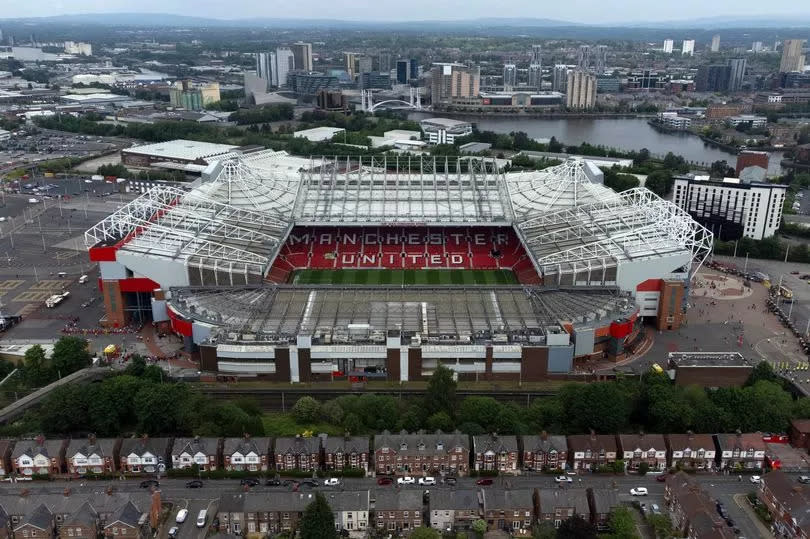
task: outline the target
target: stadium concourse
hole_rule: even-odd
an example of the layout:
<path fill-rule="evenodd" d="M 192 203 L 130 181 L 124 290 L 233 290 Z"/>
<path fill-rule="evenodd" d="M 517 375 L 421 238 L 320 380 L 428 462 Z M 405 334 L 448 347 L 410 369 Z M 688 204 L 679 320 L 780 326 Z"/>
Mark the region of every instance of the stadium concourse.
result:
<path fill-rule="evenodd" d="M 99 262 L 107 325 L 118 326 L 136 319 L 164 324 L 185 338 L 187 351 L 199 354 L 201 370 L 233 376 L 265 378 L 293 382 L 350 377 L 407 381 L 428 377 L 439 362 L 453 368 L 461 378 L 529 381 L 564 375 L 590 359 L 621 359 L 639 343 L 644 318 L 663 330 L 679 328 L 689 282 L 710 251 L 712 235 L 682 210 L 642 188 L 618 194 L 603 185 L 601 171 L 588 161 L 571 160 L 542 171 L 506 173 L 493 160 L 477 158 L 298 158 L 270 150 L 241 154 L 236 150 L 209 162 L 200 181 L 188 191 L 157 186 L 88 230 L 85 237 L 91 260 Z"/>

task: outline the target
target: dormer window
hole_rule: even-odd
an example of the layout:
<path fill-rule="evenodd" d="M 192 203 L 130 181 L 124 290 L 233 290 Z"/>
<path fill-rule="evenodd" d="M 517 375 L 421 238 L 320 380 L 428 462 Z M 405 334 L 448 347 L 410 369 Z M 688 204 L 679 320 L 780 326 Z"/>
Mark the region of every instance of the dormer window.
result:
<path fill-rule="evenodd" d="M 402 442 L 400 445 L 400 450 L 407 450 L 408 446 L 406 442 Z"/>
<path fill-rule="evenodd" d="M 444 450 L 444 446 L 443 442 L 439 441 L 438 443 L 437 441 L 436 448 L 438 450 Z"/>
<path fill-rule="evenodd" d="M 418 450 L 425 450 L 425 446 L 424 442 L 419 442 L 418 446 Z"/>

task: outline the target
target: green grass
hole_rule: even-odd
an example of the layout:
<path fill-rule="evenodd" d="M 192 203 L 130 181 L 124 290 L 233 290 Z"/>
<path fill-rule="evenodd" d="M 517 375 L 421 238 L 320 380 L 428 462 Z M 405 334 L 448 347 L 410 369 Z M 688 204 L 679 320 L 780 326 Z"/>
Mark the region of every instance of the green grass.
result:
<path fill-rule="evenodd" d="M 517 284 L 517 280 L 513 272 L 509 270 L 472 270 L 450 269 L 427 269 L 423 270 L 407 269 L 307 269 L 295 271 L 292 281 L 294 284 L 309 285 L 313 284 L 352 285 L 428 285 L 432 286 L 451 285 L 504 285 Z"/>
<path fill-rule="evenodd" d="M 311 431 L 316 435 L 319 433 L 325 433 L 335 436 L 343 435 L 345 431 L 341 426 L 332 424 L 327 422 L 319 422 L 307 424 L 298 424 L 289 413 L 265 413 L 262 417 L 265 435 L 270 436 L 285 436 L 289 437 L 301 434 L 307 430 Z"/>

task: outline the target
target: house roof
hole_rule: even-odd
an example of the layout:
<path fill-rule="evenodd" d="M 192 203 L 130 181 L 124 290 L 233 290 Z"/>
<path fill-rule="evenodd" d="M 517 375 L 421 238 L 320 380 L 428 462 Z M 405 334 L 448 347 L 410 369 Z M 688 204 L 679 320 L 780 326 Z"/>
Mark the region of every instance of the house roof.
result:
<path fill-rule="evenodd" d="M 392 449 L 397 453 L 403 455 L 419 455 L 428 452 L 432 453 L 438 451 L 448 452 L 458 446 L 469 451 L 469 437 L 461 432 L 445 433 L 439 430 L 431 434 L 420 432 L 410 434 L 403 430 L 395 435 L 386 430 L 380 435 L 375 436 L 374 443 L 375 450 L 386 448 Z M 437 449 L 441 445 L 443 449 Z"/>
<path fill-rule="evenodd" d="M 568 445 L 570 451 L 585 451 L 589 449 L 595 454 L 603 450 L 606 452 L 615 452 L 618 450 L 615 435 L 581 434 L 583 435 L 572 435 L 568 436 Z"/>
<path fill-rule="evenodd" d="M 438 489 L 431 491 L 430 506 L 431 510 L 477 510 L 481 507 L 483 500 L 480 490 L 474 489 L 461 489 L 455 490 Z"/>
<path fill-rule="evenodd" d="M 326 453 L 334 453 L 339 451 L 345 454 L 350 453 L 368 453 L 370 445 L 370 438 L 365 436 L 324 436 L 322 439 L 322 445 Z"/>
<path fill-rule="evenodd" d="M 495 453 L 508 452 L 514 452 L 518 451 L 518 444 L 516 436 L 500 436 L 493 434 L 473 436 L 473 446 L 476 453 L 484 453 L 491 451 Z"/>
<path fill-rule="evenodd" d="M 324 494 L 330 507 L 333 511 L 369 511 L 369 490 L 361 490 L 363 491 L 335 492 L 329 492 Z"/>
<path fill-rule="evenodd" d="M 269 454 L 270 450 L 271 439 L 266 437 L 253 438 L 253 437 L 241 438 L 225 438 L 223 442 L 223 454 L 229 456 L 237 452 L 242 455 L 246 455 L 253 452 L 260 456 Z"/>
<path fill-rule="evenodd" d="M 712 434 L 701 434 L 687 433 L 685 434 L 669 434 L 667 438 L 669 442 L 669 448 L 674 451 L 680 451 L 686 449 L 694 450 L 698 449 L 711 450 L 716 450 Z"/>
<path fill-rule="evenodd" d="M 421 490 L 402 490 L 397 492 L 390 488 L 383 490 L 378 490 L 374 493 L 375 499 L 375 509 L 388 511 L 403 510 L 412 510 L 421 511 L 423 504 L 423 495 Z"/>
<path fill-rule="evenodd" d="M 682 471 L 667 477 L 666 482 L 672 497 L 680 506 L 694 531 L 696 537 L 726 537 L 717 530 L 727 528 L 724 521 L 719 515 L 711 498 L 692 477 Z"/>
<path fill-rule="evenodd" d="M 791 426 L 796 430 L 801 433 L 810 433 L 810 419 L 792 419 L 791 422 Z"/>
<path fill-rule="evenodd" d="M 21 522 L 15 529 L 18 529 L 23 526 L 30 525 L 42 530 L 48 530 L 52 527 L 53 515 L 49 509 L 44 504 L 40 503 L 34 510 L 24 516 Z"/>
<path fill-rule="evenodd" d="M 87 456 L 95 454 L 101 457 L 113 457 L 114 449 L 117 440 L 112 438 L 102 438 L 93 440 L 91 439 L 80 438 L 70 440 L 65 453 L 66 458 L 71 458 L 78 453 Z"/>
<path fill-rule="evenodd" d="M 563 489 L 556 488 L 552 489 L 538 489 L 539 507 L 539 513 L 553 513 L 556 508 L 560 508 L 573 507 L 576 514 L 583 515 L 589 513 L 589 507 L 586 489 Z"/>
<path fill-rule="evenodd" d="M 646 450 L 652 449 L 659 450 L 666 450 L 666 443 L 662 434 L 656 434 L 640 433 L 638 434 L 619 434 L 619 440 L 622 451 L 633 451 L 637 449 Z"/>
<path fill-rule="evenodd" d="M 201 453 L 208 456 L 217 454 L 219 439 L 215 438 L 205 438 L 196 437 L 192 438 L 176 438 L 173 444 L 172 452 L 173 456 L 178 456 L 184 453 L 191 455 Z"/>
<path fill-rule="evenodd" d="M 167 450 L 170 446 L 171 438 L 162 438 L 140 437 L 138 438 L 127 438 L 122 440 L 120 455 L 126 456 L 132 454 L 142 455 L 148 452 L 157 456 L 165 456 Z"/>
<path fill-rule="evenodd" d="M 309 437 L 297 436 L 295 437 L 279 437 L 275 439 L 275 446 L 274 451 L 276 455 L 289 453 L 298 454 L 314 454 L 319 452 L 320 448 L 320 437 Z"/>
<path fill-rule="evenodd" d="M 95 509 L 91 506 L 89 502 L 85 502 L 76 511 L 63 521 L 63 524 L 78 524 L 88 526 L 94 526 L 98 521 L 99 516 Z"/>
<path fill-rule="evenodd" d="M 99 515 L 112 515 L 127 503 L 132 503 L 136 506 L 144 509 L 148 508 L 151 502 L 150 495 L 142 492 L 130 493 L 115 492 L 108 494 L 104 492 L 85 494 L 49 494 L 34 496 L 4 495 L 0 496 L 0 505 L 6 514 L 20 516 L 27 514 L 40 504 L 45 504 L 53 514 L 60 515 L 66 517 L 78 511 L 84 503 L 89 503 Z"/>
<path fill-rule="evenodd" d="M 776 470 L 762 476 L 763 488 L 771 492 L 773 496 L 787 511 L 792 519 L 795 520 L 797 526 L 806 531 L 810 531 L 810 489 L 806 488 L 804 484 L 798 484 L 790 477 L 783 472 Z"/>
<path fill-rule="evenodd" d="M 129 501 L 116 510 L 108 520 L 108 524 L 104 527 L 109 527 L 112 523 L 119 522 L 132 527 L 138 527 L 141 518 L 143 514 L 131 501 Z"/>
<path fill-rule="evenodd" d="M 606 489 L 592 489 L 593 510 L 597 514 L 609 514 L 613 509 L 621 504 L 617 492 L 613 489 Z"/>
<path fill-rule="evenodd" d="M 538 435 L 523 436 L 522 438 L 524 451 L 528 451 L 537 452 L 541 451 L 547 453 L 553 450 L 560 452 L 566 452 L 568 448 L 566 437 L 561 435 L 554 435 L 542 434 Z"/>
<path fill-rule="evenodd" d="M 753 449 L 757 451 L 765 451 L 767 448 L 765 442 L 763 441 L 761 432 L 753 433 L 717 434 L 716 439 L 721 451 L 739 449 L 740 451 L 744 450 Z"/>
<path fill-rule="evenodd" d="M 41 439 L 23 440 L 16 441 L 12 454 L 12 458 L 16 459 L 24 455 L 33 457 L 38 454 L 51 458 L 58 457 L 66 440 L 53 440 Z"/>
<path fill-rule="evenodd" d="M 534 489 L 516 489 L 512 490 L 496 489 L 482 490 L 483 506 L 484 511 L 517 508 L 533 508 L 534 504 L 533 497 Z"/>

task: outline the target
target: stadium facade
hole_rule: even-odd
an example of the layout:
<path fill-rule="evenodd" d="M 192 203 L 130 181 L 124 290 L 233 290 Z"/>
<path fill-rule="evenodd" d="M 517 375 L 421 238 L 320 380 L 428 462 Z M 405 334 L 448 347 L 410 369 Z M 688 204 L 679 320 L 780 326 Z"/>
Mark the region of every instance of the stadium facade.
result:
<path fill-rule="evenodd" d="M 199 352 L 201 370 L 232 376 L 253 376 L 295 382 L 350 376 L 405 381 L 428 377 L 439 363 L 452 367 L 462 378 L 540 380 L 570 372 L 578 362 L 592 358 L 620 359 L 640 341 L 642 319 L 652 320 L 660 330 L 679 327 L 689 282 L 710 251 L 713 235 L 677 206 L 640 187 L 618 194 L 603 185 L 601 171 L 586 160 L 570 160 L 542 171 L 506 173 L 496 160 L 473 158 L 298 158 L 270 150 L 222 155 L 208 165 L 199 184 L 189 191 L 159 186 L 116 211 L 84 234 L 91 260 L 99 262 L 107 325 L 119 326 L 138 318 L 164 324 L 185 338 L 188 351 Z M 298 273 L 315 270 L 364 276 L 358 280 L 339 285 L 293 284 Z M 464 285 L 466 274 L 511 272 L 517 284 Z M 366 284 L 371 273 L 402 276 L 395 284 Z M 430 281 L 439 274 L 446 286 Z"/>

